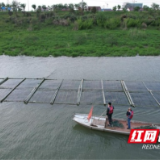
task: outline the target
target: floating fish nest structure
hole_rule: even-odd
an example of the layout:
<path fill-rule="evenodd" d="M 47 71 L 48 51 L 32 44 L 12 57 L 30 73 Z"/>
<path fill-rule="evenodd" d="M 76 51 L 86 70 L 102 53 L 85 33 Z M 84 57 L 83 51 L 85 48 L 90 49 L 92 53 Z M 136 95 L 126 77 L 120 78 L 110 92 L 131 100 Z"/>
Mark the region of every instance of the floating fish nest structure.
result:
<path fill-rule="evenodd" d="M 160 107 L 160 82 L 153 82 L 127 81 L 123 81 L 93 80 L 66 80 L 48 79 L 42 78 L 44 79 L 36 78 L 0 78 L 0 103 L 7 102 L 24 102 L 25 104 L 32 103 L 50 103 L 51 105 L 56 104 L 60 104 L 81 105 L 79 104 L 90 105 L 92 104 L 97 105 L 106 105 L 108 101 L 112 102 L 115 105 L 121 105 L 137 107 L 141 106 Z"/>

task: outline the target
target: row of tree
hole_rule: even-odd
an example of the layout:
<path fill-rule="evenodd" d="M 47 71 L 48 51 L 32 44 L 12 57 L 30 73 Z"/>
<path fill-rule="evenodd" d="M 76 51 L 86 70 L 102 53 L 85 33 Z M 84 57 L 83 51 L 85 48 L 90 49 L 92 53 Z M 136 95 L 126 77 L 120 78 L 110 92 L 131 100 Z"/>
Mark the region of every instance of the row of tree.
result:
<path fill-rule="evenodd" d="M 73 3 L 67 4 L 62 5 L 64 4 L 57 4 L 49 6 L 44 5 L 40 6 L 41 5 L 37 6 L 34 4 L 33 3 L 32 7 L 34 10 L 41 9 L 50 11 L 57 10 L 67 10 L 74 9 L 72 10 L 77 9 L 78 10 L 80 8 L 86 9 L 87 5 L 87 3 L 83 2 L 78 3 L 80 4 L 71 4 Z"/>
<path fill-rule="evenodd" d="M 74 9 L 72 10 L 76 9 L 78 10 L 79 8 L 84 9 L 88 8 L 87 7 L 87 3 L 85 2 L 81 2 L 77 4 L 71 4 L 73 3 L 67 4 L 56 4 L 49 6 L 44 5 L 40 6 L 40 5 L 38 6 L 35 4 L 32 5 L 32 7 L 34 10 L 34 11 L 39 9 L 40 10 L 46 10 L 50 11 L 57 10 L 67 10 Z M 11 1 L 13 2 L 10 4 L 0 3 L 0 10 L 2 10 L 2 7 L 5 7 L 7 11 L 9 7 L 10 8 L 14 11 L 25 11 L 26 5 L 26 4 L 15 1 Z"/>
<path fill-rule="evenodd" d="M 5 7 L 7 11 L 9 7 L 11 9 L 14 11 L 25 11 L 26 5 L 26 4 L 15 1 L 14 2 L 13 0 L 11 4 L 6 4 L 2 2 L 1 4 L 0 2 L 0 10 L 2 10 L 2 7 Z"/>
<path fill-rule="evenodd" d="M 155 3 L 152 3 L 151 7 L 150 7 L 146 5 L 143 6 L 143 8 L 141 8 L 138 6 L 134 7 L 131 3 L 127 3 L 123 8 L 123 10 L 129 9 L 133 9 L 135 11 L 139 11 L 140 9 L 144 9 L 142 10 L 147 11 L 151 9 L 154 10 L 160 10 L 160 5 Z M 114 6 L 113 8 L 113 12 L 114 11 L 118 10 L 116 9 L 120 10 L 121 8 L 121 7 L 119 4 L 118 6 Z"/>
<path fill-rule="evenodd" d="M 40 6 L 41 5 L 37 6 L 35 5 L 37 4 L 33 4 L 32 7 L 34 11 L 39 10 L 55 11 L 60 10 L 72 10 L 76 9 L 77 10 L 81 9 L 83 10 L 87 9 L 87 3 L 85 2 L 81 2 L 77 4 L 71 4 L 73 3 L 67 4 L 56 4 L 49 6 L 44 5 Z M 26 5 L 26 4 L 18 2 L 14 0 L 13 0 L 11 4 L 0 3 L 0 10 L 2 10 L 2 7 L 5 7 L 7 11 L 8 8 L 10 8 L 14 11 L 25 11 Z M 157 3 L 152 3 L 151 8 L 145 5 L 143 6 L 143 10 L 147 10 L 146 11 L 151 9 L 156 10 L 160 10 L 160 5 L 156 4 Z M 141 8 L 137 6 L 138 7 L 134 7 L 129 3 L 128 3 L 123 7 L 123 11 L 124 10 L 128 8 L 133 8 L 134 11 L 139 11 Z M 119 5 L 113 7 L 113 11 L 120 10 L 121 8 L 121 6 Z"/>

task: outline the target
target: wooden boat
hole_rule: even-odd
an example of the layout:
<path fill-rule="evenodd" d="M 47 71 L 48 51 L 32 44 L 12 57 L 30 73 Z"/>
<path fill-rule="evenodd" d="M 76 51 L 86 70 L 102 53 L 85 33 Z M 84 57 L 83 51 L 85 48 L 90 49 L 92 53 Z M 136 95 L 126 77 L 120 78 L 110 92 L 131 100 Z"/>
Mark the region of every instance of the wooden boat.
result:
<path fill-rule="evenodd" d="M 89 115 L 85 114 L 75 114 L 73 118 L 73 120 L 81 125 L 91 129 L 102 131 L 108 132 L 121 134 L 125 135 L 129 135 L 130 133 L 130 129 L 127 129 L 128 125 L 127 126 L 127 121 L 123 119 L 113 119 L 113 123 L 118 121 L 119 124 L 121 124 L 121 127 L 113 126 L 108 126 L 108 119 L 107 122 L 105 117 L 98 117 L 92 116 L 89 118 L 88 119 Z M 150 128 L 160 129 L 160 124 L 155 124 L 157 125 L 150 123 L 138 121 L 133 121 L 132 119 L 131 124 L 131 129 L 138 128 L 140 127 L 145 129 L 146 126 L 149 130 L 149 128 L 152 129 Z"/>

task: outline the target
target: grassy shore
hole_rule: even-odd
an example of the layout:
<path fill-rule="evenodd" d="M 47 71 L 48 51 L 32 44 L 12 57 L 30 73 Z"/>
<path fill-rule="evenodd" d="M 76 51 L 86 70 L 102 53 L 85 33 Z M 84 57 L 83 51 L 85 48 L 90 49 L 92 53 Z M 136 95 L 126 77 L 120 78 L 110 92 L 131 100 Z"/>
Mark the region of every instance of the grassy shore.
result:
<path fill-rule="evenodd" d="M 160 30 L 154 27 L 149 27 L 145 30 L 137 27 L 125 29 L 121 27 L 114 29 L 109 29 L 97 26 L 91 27 L 90 29 L 78 30 L 74 30 L 72 24 L 68 26 L 57 26 L 50 24 L 46 23 L 42 23 L 37 29 L 30 29 L 31 25 L 29 24 L 25 26 L 18 27 L 10 23 L 6 22 L 5 17 L 3 21 L 0 22 L 1 31 L 0 32 L 0 55 L 4 54 L 6 55 L 15 56 L 19 55 L 34 56 L 70 56 L 74 57 L 79 56 L 134 56 L 138 55 L 143 56 L 149 56 L 147 55 L 155 56 L 160 55 Z M 1 15 L 0 19 L 3 19 L 3 16 Z"/>

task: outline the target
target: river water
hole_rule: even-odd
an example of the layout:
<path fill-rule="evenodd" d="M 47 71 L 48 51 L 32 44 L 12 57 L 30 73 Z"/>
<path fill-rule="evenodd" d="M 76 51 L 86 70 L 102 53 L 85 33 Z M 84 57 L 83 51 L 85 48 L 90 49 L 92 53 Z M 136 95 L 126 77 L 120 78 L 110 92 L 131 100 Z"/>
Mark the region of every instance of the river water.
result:
<path fill-rule="evenodd" d="M 88 113 L 91 107 L 92 106 L 82 105 L 78 106 L 70 105 L 28 104 L 8 102 L 4 102 L 0 104 L 0 159 L 159 159 L 160 155 L 160 150 L 142 150 L 142 144 L 127 144 L 128 136 L 106 133 L 90 130 L 74 123 L 72 120 L 74 113 Z M 26 56 L 16 57 L 0 56 L 0 78 L 8 77 L 21 78 L 41 78 L 43 77 L 55 79 L 95 79 L 118 80 L 160 81 L 160 57 L 125 57 L 107 58 L 103 57 L 99 58 L 71 58 L 63 57 L 57 58 L 49 57 L 45 58 L 25 57 Z M 133 120 L 137 120 L 160 123 L 160 108 L 148 108 L 144 107 L 138 107 L 134 109 L 135 115 Z M 128 106 L 115 106 L 114 117 L 119 118 L 125 118 L 125 113 Z M 99 115 L 105 110 L 105 106 L 94 106 L 94 114 Z"/>

